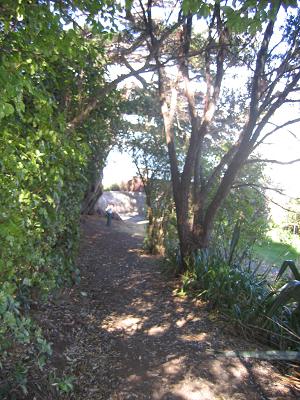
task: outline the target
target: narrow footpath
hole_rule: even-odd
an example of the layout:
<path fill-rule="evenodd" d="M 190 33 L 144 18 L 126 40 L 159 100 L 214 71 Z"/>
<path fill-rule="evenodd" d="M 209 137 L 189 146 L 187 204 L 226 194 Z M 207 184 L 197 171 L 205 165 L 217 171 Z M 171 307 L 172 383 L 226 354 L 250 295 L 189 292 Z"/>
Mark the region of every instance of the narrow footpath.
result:
<path fill-rule="evenodd" d="M 78 261 L 82 278 L 80 284 L 67 291 L 51 303 L 50 310 L 41 310 L 40 319 L 44 319 L 44 324 L 54 348 L 54 363 L 58 374 L 77 377 L 73 393 L 65 398 L 80 400 L 131 400 L 135 399 L 172 400 L 219 400 L 296 399 L 298 394 L 283 379 L 274 366 L 265 361 L 220 357 L 210 354 L 208 350 L 255 350 L 255 346 L 233 332 L 230 326 L 217 320 L 214 313 L 210 312 L 206 305 L 176 296 L 174 291 L 175 283 L 167 280 L 161 273 L 159 261 L 156 257 L 145 255 L 142 250 L 143 239 L 141 226 L 130 222 L 114 221 L 111 227 L 106 227 L 105 220 L 95 216 L 84 218 L 82 225 L 82 239 Z"/>

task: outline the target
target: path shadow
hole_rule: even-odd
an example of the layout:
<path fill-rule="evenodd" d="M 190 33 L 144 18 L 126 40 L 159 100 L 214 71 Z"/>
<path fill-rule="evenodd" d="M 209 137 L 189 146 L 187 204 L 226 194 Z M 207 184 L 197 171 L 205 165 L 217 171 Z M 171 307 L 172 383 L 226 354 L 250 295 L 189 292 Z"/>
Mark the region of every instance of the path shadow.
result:
<path fill-rule="evenodd" d="M 279 382 L 279 376 L 274 368 L 266 362 L 254 361 L 245 362 L 237 358 L 221 358 L 210 354 L 207 350 L 253 350 L 254 346 L 235 334 L 234 330 L 218 321 L 215 315 L 209 312 L 204 304 L 175 296 L 173 292 L 174 283 L 167 280 L 161 273 L 156 258 L 144 254 L 142 250 L 142 235 L 136 236 L 131 226 L 124 228 L 125 223 L 115 223 L 109 230 L 105 225 L 105 221 L 94 217 L 89 217 L 83 225 L 83 239 L 78 263 L 82 273 L 82 280 L 79 286 L 72 294 L 68 310 L 71 314 L 77 313 L 77 320 L 80 320 L 80 328 L 74 327 L 73 342 L 68 344 L 65 349 L 66 357 L 75 361 L 66 368 L 77 377 L 76 399 L 107 399 L 114 400 L 137 399 L 170 400 L 243 399 L 296 398 L 290 389 Z"/>

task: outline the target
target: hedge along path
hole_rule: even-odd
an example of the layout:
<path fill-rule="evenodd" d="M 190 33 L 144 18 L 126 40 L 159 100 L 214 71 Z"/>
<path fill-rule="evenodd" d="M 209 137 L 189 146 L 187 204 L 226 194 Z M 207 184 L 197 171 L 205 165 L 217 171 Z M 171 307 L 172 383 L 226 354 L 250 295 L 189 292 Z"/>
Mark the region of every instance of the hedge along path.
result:
<path fill-rule="evenodd" d="M 161 273 L 157 257 L 147 255 L 142 252 L 143 231 L 140 225 L 127 222 L 113 221 L 111 228 L 105 226 L 105 219 L 90 215 L 82 222 L 82 239 L 78 261 L 82 276 L 80 284 L 54 301 L 50 308 L 40 314 L 54 348 L 54 364 L 60 374 L 77 377 L 73 393 L 66 398 L 83 399 L 127 400 L 136 399 L 170 400 L 243 399 L 297 399 L 297 392 L 284 381 L 275 367 L 267 361 L 234 357 L 219 357 L 214 353 L 226 351 L 234 352 L 256 350 L 255 344 L 243 340 L 229 325 L 218 321 L 204 304 L 175 296 L 176 282 L 168 282 Z"/>

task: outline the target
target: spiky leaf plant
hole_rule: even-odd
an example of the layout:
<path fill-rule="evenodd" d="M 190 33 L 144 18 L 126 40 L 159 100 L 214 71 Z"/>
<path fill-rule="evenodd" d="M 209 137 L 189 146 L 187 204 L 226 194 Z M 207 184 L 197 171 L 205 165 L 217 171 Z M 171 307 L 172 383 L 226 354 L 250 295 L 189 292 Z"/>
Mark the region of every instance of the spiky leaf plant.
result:
<path fill-rule="evenodd" d="M 299 339 L 300 333 L 300 273 L 294 262 L 295 261 L 287 260 L 283 262 L 275 281 L 278 281 L 289 267 L 292 272 L 294 278 L 285 284 L 278 290 L 272 291 L 266 300 L 267 300 L 266 315 L 268 319 L 265 326 L 269 325 L 270 321 L 274 322 L 272 329 L 276 330 L 276 325 L 280 332 L 286 336 L 287 332 L 292 342 L 288 339 L 287 343 L 282 337 L 280 348 L 284 342 L 286 346 L 291 346 L 296 349 L 300 350 L 300 343 Z"/>
<path fill-rule="evenodd" d="M 300 281 L 300 270 L 299 272 L 294 261 L 290 260 L 285 260 L 282 264 L 281 268 L 280 269 L 276 278 L 276 281 L 278 281 L 282 276 L 289 266 L 294 276 L 295 280 Z"/>
<path fill-rule="evenodd" d="M 271 316 L 278 310 L 278 308 L 283 306 L 292 302 L 298 302 L 298 306 L 295 311 L 299 312 L 300 304 L 300 280 L 292 280 L 283 286 L 279 291 L 273 302 L 272 301 L 271 306 L 268 311 L 268 315 Z"/>

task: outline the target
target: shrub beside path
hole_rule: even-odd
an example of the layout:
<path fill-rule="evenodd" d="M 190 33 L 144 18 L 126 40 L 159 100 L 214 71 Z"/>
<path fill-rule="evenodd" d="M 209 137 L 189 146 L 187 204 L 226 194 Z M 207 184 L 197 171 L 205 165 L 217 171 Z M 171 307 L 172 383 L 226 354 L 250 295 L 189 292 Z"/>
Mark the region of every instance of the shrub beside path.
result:
<path fill-rule="evenodd" d="M 82 239 L 78 261 L 82 276 L 80 284 L 62 294 L 37 316 L 43 323 L 54 349 L 53 365 L 59 374 L 76 377 L 74 392 L 64 397 L 79 400 L 131 400 L 135 399 L 172 400 L 219 400 L 298 399 L 296 389 L 287 384 L 273 365 L 266 361 L 219 357 L 209 354 L 209 350 L 255 350 L 255 345 L 246 341 L 227 324 L 222 323 L 203 304 L 173 295 L 176 282 L 170 282 L 161 274 L 158 259 L 144 254 L 142 250 L 142 232 L 135 229 L 135 223 L 114 221 L 111 227 L 105 227 L 105 220 L 95 216 L 89 216 L 82 222 Z M 42 399 L 54 399 L 54 392 L 47 397 L 43 395 Z"/>

